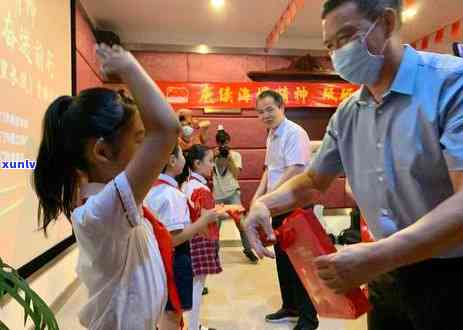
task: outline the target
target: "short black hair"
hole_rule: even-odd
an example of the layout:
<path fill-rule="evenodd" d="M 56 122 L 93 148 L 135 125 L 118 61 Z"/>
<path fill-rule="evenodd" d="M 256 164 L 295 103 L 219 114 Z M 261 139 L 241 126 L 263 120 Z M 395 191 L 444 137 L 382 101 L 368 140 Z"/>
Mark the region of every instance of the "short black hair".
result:
<path fill-rule="evenodd" d="M 226 142 L 227 142 L 231 141 L 231 137 L 229 133 L 224 130 L 218 130 L 216 134 L 216 142 L 219 144 L 223 144 Z"/>
<path fill-rule="evenodd" d="M 179 157 L 180 149 L 180 147 L 178 143 L 177 142 L 172 150 L 170 155 L 172 155 L 176 157 L 177 158 Z M 162 170 L 162 173 L 165 173 L 167 169 L 168 165 L 168 163 L 167 163 Z"/>
<path fill-rule="evenodd" d="M 262 92 L 257 96 L 256 103 L 261 100 L 267 97 L 272 97 L 275 102 L 275 103 L 278 107 L 282 107 L 280 106 L 284 105 L 284 100 L 281 94 L 273 90 L 266 90 Z"/>
<path fill-rule="evenodd" d="M 387 8 L 391 8 L 396 10 L 398 14 L 399 18 L 399 23 L 403 22 L 402 21 L 402 16 L 403 0 L 326 0 L 323 5 L 322 14 L 322 19 L 325 19 L 327 15 L 337 8 L 346 3 L 352 2 L 356 4 L 360 12 L 367 18 L 372 21 L 375 21 Z"/>

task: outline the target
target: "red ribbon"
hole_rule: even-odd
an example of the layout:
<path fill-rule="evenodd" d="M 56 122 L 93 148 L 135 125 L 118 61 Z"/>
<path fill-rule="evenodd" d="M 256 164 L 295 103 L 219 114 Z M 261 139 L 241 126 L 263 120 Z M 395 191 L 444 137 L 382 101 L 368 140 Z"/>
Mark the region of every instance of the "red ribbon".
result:
<path fill-rule="evenodd" d="M 162 223 L 158 220 L 156 218 L 147 207 L 143 206 L 143 215 L 152 225 L 155 237 L 156 237 L 166 273 L 169 299 L 171 304 L 178 315 L 182 316 L 183 311 L 182 310 L 180 300 L 176 286 L 175 281 L 173 266 L 173 247 L 172 240 L 171 236 L 169 232 Z M 183 318 L 180 324 L 181 330 L 183 327 Z"/>
<path fill-rule="evenodd" d="M 242 212 L 241 212 L 237 210 L 228 210 L 227 213 L 234 221 L 237 227 L 241 228 L 241 218 Z"/>
<path fill-rule="evenodd" d="M 156 187 L 160 185 L 165 184 L 174 188 L 178 190 L 179 190 L 178 187 L 165 180 L 161 179 L 159 179 L 154 183 L 153 187 Z"/>

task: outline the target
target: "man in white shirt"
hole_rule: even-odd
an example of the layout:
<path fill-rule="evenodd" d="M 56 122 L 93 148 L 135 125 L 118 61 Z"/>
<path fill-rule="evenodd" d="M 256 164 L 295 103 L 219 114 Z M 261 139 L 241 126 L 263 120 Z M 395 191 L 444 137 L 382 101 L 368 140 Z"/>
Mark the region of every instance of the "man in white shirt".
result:
<path fill-rule="evenodd" d="M 216 140 L 218 147 L 215 152 L 213 175 L 213 187 L 214 197 L 217 204 L 232 205 L 241 205 L 241 195 L 238 177 L 242 168 L 242 159 L 240 153 L 230 149 L 231 136 L 224 130 L 222 125 L 219 125 L 216 136 Z M 243 252 L 250 262 L 256 264 L 259 260 L 252 251 L 251 246 L 248 240 L 245 232 L 241 226 L 238 227 L 242 244 L 244 249 Z"/>
<path fill-rule="evenodd" d="M 259 117 L 269 130 L 265 163 L 266 167 L 259 186 L 254 196 L 253 201 L 265 194 L 270 193 L 295 175 L 302 173 L 309 164 L 310 156 L 310 142 L 307 132 L 300 126 L 286 118 L 283 99 L 279 93 L 268 90 L 258 95 L 256 107 Z M 294 330 L 312 330 L 317 329 L 318 325 L 317 313 L 288 257 L 277 243 L 275 247 L 276 263 L 282 299 L 282 308 L 275 313 L 266 316 L 266 321 L 273 323 L 298 320 Z M 273 218 L 272 225 L 274 229 L 278 228 L 288 214 Z"/>

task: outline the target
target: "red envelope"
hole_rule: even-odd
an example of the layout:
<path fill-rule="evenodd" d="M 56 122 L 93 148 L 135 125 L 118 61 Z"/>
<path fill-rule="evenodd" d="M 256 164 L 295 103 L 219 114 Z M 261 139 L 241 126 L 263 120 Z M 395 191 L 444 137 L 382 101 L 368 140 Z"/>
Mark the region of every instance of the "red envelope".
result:
<path fill-rule="evenodd" d="M 313 262 L 316 257 L 336 252 L 336 248 L 334 246 L 318 220 L 312 210 L 296 210 L 284 221 L 282 225 L 276 232 L 279 243 L 288 255 L 291 262 L 299 276 L 305 288 L 310 296 L 319 315 L 323 317 L 345 319 L 355 319 L 369 311 L 371 307 L 365 294 L 359 287 L 343 295 L 334 294 L 334 291 L 325 286 L 319 277 Z"/>
<path fill-rule="evenodd" d="M 223 207 L 224 209 L 233 220 L 238 228 L 241 228 L 241 218 L 245 211 L 244 207 L 240 205 L 224 205 Z"/>

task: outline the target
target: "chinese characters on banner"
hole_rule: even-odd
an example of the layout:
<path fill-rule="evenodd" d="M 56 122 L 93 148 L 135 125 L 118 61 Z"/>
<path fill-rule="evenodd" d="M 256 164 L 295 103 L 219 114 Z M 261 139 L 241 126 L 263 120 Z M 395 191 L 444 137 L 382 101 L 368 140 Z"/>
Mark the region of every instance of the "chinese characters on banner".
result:
<path fill-rule="evenodd" d="M 170 103 L 177 107 L 200 108 L 208 107 L 219 108 L 254 108 L 257 95 L 264 91 L 269 89 L 274 90 L 280 93 L 285 101 L 286 107 L 306 107 L 329 108 L 336 107 L 344 100 L 357 90 L 357 86 L 346 83 L 297 83 L 293 82 L 283 83 L 212 83 L 191 83 L 169 82 L 158 81 L 158 84 Z"/>
<path fill-rule="evenodd" d="M 22 89 L 25 94 L 35 97 L 44 103 L 50 103 L 57 94 L 47 84 L 45 80 L 54 80 L 55 56 L 54 51 L 50 49 L 46 49 L 40 40 L 34 38 L 34 28 L 38 17 L 36 0 L 14 0 L 5 8 L 1 8 L 0 13 L 0 81 L 7 81 L 12 87 Z M 32 74 L 35 71 L 37 75 Z"/>

